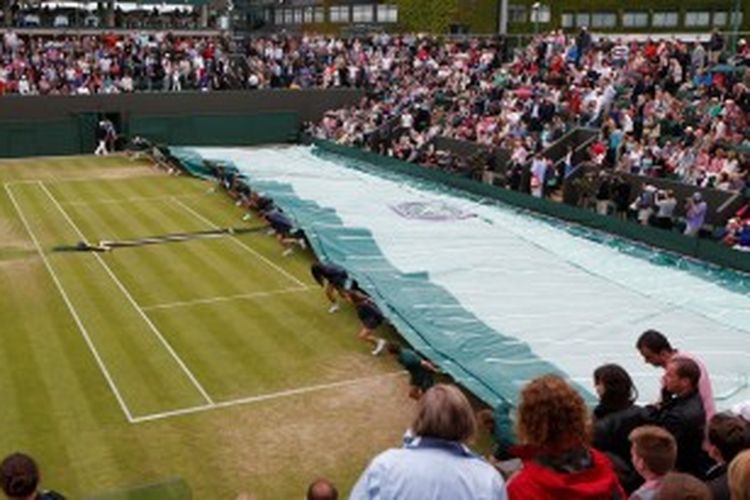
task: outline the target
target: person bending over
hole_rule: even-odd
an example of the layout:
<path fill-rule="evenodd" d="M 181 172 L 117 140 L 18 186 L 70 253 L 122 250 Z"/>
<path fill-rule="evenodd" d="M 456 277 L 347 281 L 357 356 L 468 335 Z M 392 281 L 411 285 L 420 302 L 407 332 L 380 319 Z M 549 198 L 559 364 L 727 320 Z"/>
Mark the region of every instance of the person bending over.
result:
<path fill-rule="evenodd" d="M 330 314 L 336 312 L 339 308 L 337 297 L 345 298 L 345 292 L 347 288 L 349 276 L 346 270 L 342 267 L 332 263 L 316 262 L 311 267 L 311 273 L 315 281 L 324 288 L 324 291 L 331 305 L 328 310 Z"/>
<path fill-rule="evenodd" d="M 294 225 L 291 219 L 283 212 L 279 210 L 275 210 L 270 212 L 266 215 L 266 219 L 273 230 L 277 239 L 285 249 L 281 255 L 286 256 L 291 255 L 293 251 L 293 245 L 296 244 L 300 246 L 300 248 L 305 249 L 306 245 L 303 232 L 298 229 L 294 229 Z"/>
<path fill-rule="evenodd" d="M 387 347 L 387 351 L 394 356 L 397 360 L 410 374 L 410 386 L 409 397 L 418 401 L 426 391 L 434 385 L 434 374 L 439 373 L 438 367 L 428 360 L 424 359 L 417 354 L 414 350 L 402 347 L 394 343 L 389 343 Z"/>
<path fill-rule="evenodd" d="M 367 295 L 363 292 L 355 289 L 349 292 L 348 296 L 350 301 L 354 304 L 359 319 L 362 325 L 362 327 L 358 334 L 359 339 L 372 345 L 373 346 L 372 355 L 377 356 L 382 352 L 386 345 L 386 340 L 378 337 L 374 335 L 374 331 L 382 324 L 385 318 L 377 304 Z"/>

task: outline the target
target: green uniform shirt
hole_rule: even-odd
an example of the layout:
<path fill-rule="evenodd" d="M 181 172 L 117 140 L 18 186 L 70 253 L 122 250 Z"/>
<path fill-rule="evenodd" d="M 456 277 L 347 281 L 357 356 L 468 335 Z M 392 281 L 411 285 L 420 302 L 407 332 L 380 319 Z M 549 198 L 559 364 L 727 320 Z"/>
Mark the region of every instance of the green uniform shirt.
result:
<path fill-rule="evenodd" d="M 432 386 L 434 382 L 431 372 L 422 366 L 422 359 L 415 351 L 408 349 L 402 349 L 398 357 L 399 363 L 410 373 L 411 379 L 411 384 L 425 390 Z"/>

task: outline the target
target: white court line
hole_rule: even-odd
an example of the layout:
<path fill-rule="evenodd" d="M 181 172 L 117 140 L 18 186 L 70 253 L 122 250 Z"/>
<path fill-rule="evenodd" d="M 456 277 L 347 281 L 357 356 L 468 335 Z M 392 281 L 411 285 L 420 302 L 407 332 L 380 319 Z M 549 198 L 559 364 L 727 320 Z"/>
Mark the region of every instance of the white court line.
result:
<path fill-rule="evenodd" d="M 213 303 L 247 299 L 268 297 L 278 295 L 295 293 L 308 292 L 314 289 L 310 288 L 295 287 L 276 291 L 264 292 L 254 292 L 236 295 L 215 297 L 203 299 L 199 299 L 159 304 L 141 307 L 144 311 L 173 308 L 202 304 L 209 304 Z"/>
<path fill-rule="evenodd" d="M 230 236 L 230 239 L 243 248 L 292 281 L 300 287 L 304 288 L 308 288 L 306 284 L 253 249 L 242 241 L 238 239 L 234 236 Z M 195 217 L 211 227 L 215 229 L 220 229 L 220 227 L 182 202 L 178 199 L 174 199 L 175 202 Z"/>
<path fill-rule="evenodd" d="M 128 422 L 133 423 L 134 421 L 133 417 L 111 376 L 102 360 L 78 314 L 50 263 L 44 254 L 40 245 L 25 216 L 15 198 L 7 182 L 4 187 L 12 203 L 22 222 L 53 281 L 62 297 L 80 332 L 83 337 L 99 368 L 116 399 Z"/>
<path fill-rule="evenodd" d="M 210 410 L 254 403 L 288 397 L 314 392 L 344 387 L 366 382 L 403 375 L 406 371 L 398 371 L 380 375 L 357 378 L 339 382 L 309 386 L 272 393 L 225 401 L 218 402 L 211 405 L 202 405 L 175 410 L 141 416 L 133 419 L 134 424 L 157 420 L 184 415 L 193 414 Z"/>
<path fill-rule="evenodd" d="M 201 395 L 211 406 L 214 402 L 183 361 L 177 354 L 143 310 L 134 299 L 122 283 L 112 271 L 103 259 L 97 252 L 92 252 L 94 256 L 102 266 L 140 316 L 148 326 L 149 328 L 181 368 Z M 85 236 L 52 194 L 47 188 L 41 180 L 39 184 L 46 194 L 83 241 L 87 241 Z"/>
<path fill-rule="evenodd" d="M 67 202 L 63 201 L 59 203 L 64 206 L 84 206 L 106 204 L 115 204 L 135 202 L 160 201 L 170 201 L 174 198 L 195 198 L 205 196 L 201 193 L 195 193 L 197 194 L 173 195 L 165 195 L 146 197 L 129 197 L 117 199 L 106 199 L 86 201 L 71 201 Z"/>

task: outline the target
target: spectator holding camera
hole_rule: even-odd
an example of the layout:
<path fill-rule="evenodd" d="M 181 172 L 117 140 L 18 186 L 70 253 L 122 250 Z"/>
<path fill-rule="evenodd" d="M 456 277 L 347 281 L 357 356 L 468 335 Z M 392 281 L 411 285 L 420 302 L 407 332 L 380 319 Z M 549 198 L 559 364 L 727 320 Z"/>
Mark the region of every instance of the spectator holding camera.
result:
<path fill-rule="evenodd" d="M 697 236 L 704 223 L 707 212 L 707 205 L 700 192 L 695 192 L 692 196 L 686 200 L 686 226 L 684 232 L 685 235 L 690 236 Z"/>
<path fill-rule="evenodd" d="M 652 224 L 656 227 L 664 229 L 671 230 L 674 223 L 674 212 L 677 205 L 677 201 L 672 190 L 659 190 L 656 194 L 654 204 L 657 210 L 652 220 Z"/>

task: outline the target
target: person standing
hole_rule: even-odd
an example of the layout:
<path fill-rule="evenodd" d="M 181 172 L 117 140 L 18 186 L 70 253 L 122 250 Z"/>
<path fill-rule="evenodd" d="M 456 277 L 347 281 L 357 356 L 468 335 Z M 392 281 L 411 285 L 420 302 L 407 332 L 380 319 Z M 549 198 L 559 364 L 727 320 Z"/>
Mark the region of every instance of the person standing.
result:
<path fill-rule="evenodd" d="M 590 446 L 589 415 L 583 399 L 565 380 L 556 375 L 546 375 L 530 381 L 522 390 L 517 419 L 517 437 L 520 445 L 510 451 L 522 460 L 524 467 L 507 483 L 510 500 L 606 499 L 617 500 L 626 498 L 610 460 L 601 452 Z"/>
<path fill-rule="evenodd" d="M 109 131 L 105 119 L 98 122 L 96 130 L 96 136 L 97 146 L 94 152 L 95 155 L 108 155 L 109 152 L 107 148 L 107 140 Z"/>
<path fill-rule="evenodd" d="M 643 357 L 645 362 L 653 366 L 666 369 L 668 362 L 675 358 L 684 358 L 689 359 L 696 363 L 700 370 L 700 376 L 698 384 L 699 393 L 703 404 L 703 408 L 706 415 L 706 424 L 716 412 L 711 382 L 708 372 L 703 363 L 696 357 L 688 353 L 673 348 L 667 338 L 662 334 L 655 330 L 651 329 L 644 332 L 637 341 L 636 346 L 640 353 Z M 666 396 L 665 392 L 666 384 L 666 377 L 662 377 L 662 400 Z"/>
<path fill-rule="evenodd" d="M 408 438 L 402 448 L 387 450 L 373 459 L 356 483 L 350 495 L 350 500 L 472 500 L 476 499 L 497 500 L 507 500 L 507 491 L 502 477 L 496 469 L 468 448 L 467 443 L 471 441 L 476 432 L 476 423 L 472 408 L 466 396 L 454 385 L 438 384 L 429 389 L 419 401 L 417 411 L 410 430 L 414 437 Z"/>
<path fill-rule="evenodd" d="M 592 444 L 597 450 L 607 453 L 613 462 L 622 486 L 628 492 L 633 491 L 640 483 L 632 462 L 630 434 L 636 428 L 645 423 L 645 417 L 643 408 L 635 404 L 638 394 L 630 376 L 625 369 L 616 364 L 606 364 L 597 368 L 593 375 L 595 389 L 599 397 L 599 402 L 593 411 L 593 437 Z"/>
<path fill-rule="evenodd" d="M 686 226 L 684 232 L 685 235 L 690 236 L 697 236 L 704 223 L 707 212 L 707 204 L 703 200 L 700 192 L 696 192 L 686 201 Z"/>
<path fill-rule="evenodd" d="M 658 493 L 663 478 L 674 468 L 677 454 L 677 444 L 673 436 L 666 430 L 660 427 L 648 425 L 635 428 L 630 434 L 629 438 L 631 445 L 631 459 L 635 469 L 645 482 L 630 496 L 628 500 L 653 500 Z"/>
<path fill-rule="evenodd" d="M 646 420 L 650 423 L 664 428 L 670 432 L 679 444 L 676 463 L 676 469 L 703 478 L 711 462 L 703 449 L 703 444 L 706 425 L 705 413 L 698 389 L 699 380 L 701 375 L 699 366 L 692 360 L 680 357 L 675 357 L 668 362 L 664 380 L 665 388 L 670 395 L 660 403 L 646 407 Z"/>
<path fill-rule="evenodd" d="M 707 450 L 709 455 L 716 463 L 707 473 L 705 479 L 712 493 L 714 500 L 731 500 L 727 472 L 728 465 L 736 456 L 750 445 L 747 423 L 741 418 L 732 414 L 718 413 L 710 420 L 707 433 L 708 439 L 708 445 Z"/>

